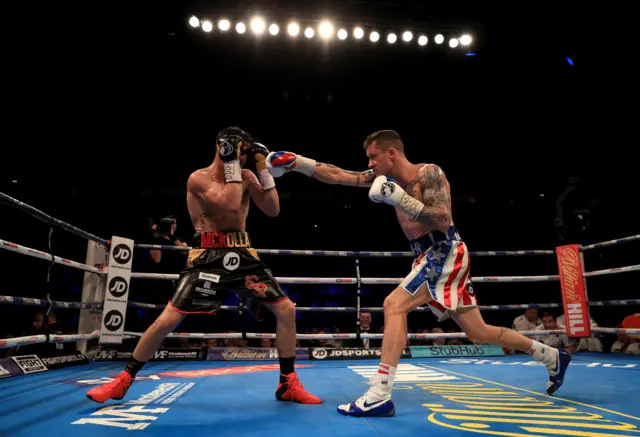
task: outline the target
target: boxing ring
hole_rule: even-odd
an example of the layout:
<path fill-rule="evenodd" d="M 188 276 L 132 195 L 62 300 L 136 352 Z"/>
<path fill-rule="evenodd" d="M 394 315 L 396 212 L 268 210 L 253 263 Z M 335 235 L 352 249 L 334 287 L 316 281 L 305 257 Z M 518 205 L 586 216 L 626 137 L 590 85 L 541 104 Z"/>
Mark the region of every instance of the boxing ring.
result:
<path fill-rule="evenodd" d="M 81 311 L 79 334 L 68 335 L 48 334 L 0 339 L 0 349 L 44 343 L 79 343 L 81 354 L 64 359 L 29 356 L 20 360 L 8 358 L 0 360 L 0 436 L 63 435 L 151 435 L 164 436 L 188 433 L 211 435 L 301 434 L 349 436 L 377 434 L 389 437 L 414 433 L 449 436 L 480 434 L 507 436 L 640 436 L 640 356 L 576 352 L 562 388 L 552 397 L 545 394 L 546 369 L 525 355 L 504 355 L 504 351 L 475 344 L 453 348 L 407 347 L 396 373 L 393 396 L 397 415 L 392 418 L 357 419 L 336 414 L 336 405 L 356 399 L 366 390 L 368 377 L 377 370 L 378 356 L 347 348 L 349 353 L 332 360 L 330 348 L 308 348 L 306 357 L 297 357 L 296 368 L 306 389 L 323 399 L 323 405 L 305 405 L 276 402 L 274 394 L 279 365 L 271 350 L 260 354 L 233 354 L 204 349 L 197 359 L 182 360 L 158 355 L 140 371 L 125 400 L 99 405 L 85 398 L 88 388 L 108 381 L 123 369 L 125 356 L 102 350 L 89 355 L 87 344 L 98 342 L 100 329 L 86 330 L 90 319 L 102 314 L 108 268 L 96 253 L 97 248 L 109 254 L 111 241 L 97 237 L 1 193 L 0 200 L 54 227 L 89 241 L 86 261 L 82 263 L 1 239 L 0 249 L 84 272 L 83 302 L 72 302 L 16 296 L 0 295 L 0 304 Z M 360 307 L 362 285 L 395 285 L 403 278 L 361 277 L 360 268 L 370 258 L 413 258 L 413 252 L 376 252 L 258 249 L 260 256 L 329 257 L 356 261 L 353 277 L 275 277 L 283 284 L 344 284 L 354 286 L 357 304 L 353 307 L 297 307 L 298 312 L 336 312 L 354 315 L 355 332 L 336 334 L 298 334 L 296 338 L 341 340 L 380 339 L 383 335 L 359 332 L 360 312 L 381 312 L 383 307 Z M 242 331 L 234 333 L 173 333 L 168 338 L 209 339 L 244 339 L 275 338 L 275 334 Z M 560 275 L 471 277 L 474 283 L 513 282 L 559 282 Z M 556 256 L 553 250 L 470 252 L 473 257 Z M 536 308 L 563 309 L 563 303 L 540 303 L 479 306 L 483 312 Z M 639 271 L 640 265 L 582 272 L 584 278 Z M 640 235 L 579 247 L 581 252 L 640 241 Z M 640 305 L 640 299 L 588 301 L 590 307 Z M 640 334 L 640 329 L 595 327 L 590 331 L 599 335 Z M 131 272 L 131 278 L 160 281 L 176 280 L 178 275 Z M 410 332 L 408 339 L 467 338 L 464 333 L 423 334 Z M 165 305 L 128 301 L 130 307 L 162 310 Z M 190 248 L 135 244 L 135 249 L 186 250 Z M 528 337 L 563 334 L 565 329 L 550 331 L 525 331 Z M 247 310 L 240 305 L 225 305 L 219 310 L 241 314 Z M 124 330 L 123 338 L 135 339 L 143 333 Z M 91 300 L 87 287 L 104 298 Z M 429 308 L 418 308 L 414 312 L 429 312 Z"/>

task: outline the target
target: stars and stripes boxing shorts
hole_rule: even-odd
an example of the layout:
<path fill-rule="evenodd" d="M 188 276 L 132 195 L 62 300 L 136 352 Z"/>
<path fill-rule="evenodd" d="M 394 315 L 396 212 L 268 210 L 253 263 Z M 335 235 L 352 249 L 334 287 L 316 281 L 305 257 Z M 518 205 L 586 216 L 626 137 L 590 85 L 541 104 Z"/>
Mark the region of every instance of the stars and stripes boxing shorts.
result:
<path fill-rule="evenodd" d="M 416 257 L 413 262 L 411 271 L 400 284 L 400 288 L 404 289 L 413 296 L 417 293 L 421 286 L 425 285 L 430 293 L 432 300 L 427 303 L 439 321 L 445 320 L 450 317 L 452 311 L 456 311 L 462 308 L 470 308 L 477 307 L 477 301 L 470 278 L 470 266 L 469 253 L 466 245 L 461 239 L 455 227 L 451 226 L 446 233 L 438 231 L 433 231 L 409 243 Z"/>

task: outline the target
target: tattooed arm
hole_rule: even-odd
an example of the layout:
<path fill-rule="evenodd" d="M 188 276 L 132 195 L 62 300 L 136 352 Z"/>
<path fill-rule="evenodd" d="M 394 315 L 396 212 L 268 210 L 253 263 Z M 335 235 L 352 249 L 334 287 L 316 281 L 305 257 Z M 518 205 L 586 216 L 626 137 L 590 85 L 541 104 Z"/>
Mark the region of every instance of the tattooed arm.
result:
<path fill-rule="evenodd" d="M 432 229 L 446 229 L 451 225 L 452 221 L 450 193 L 450 189 L 449 184 L 444 173 L 439 166 L 432 164 L 424 168 L 420 176 L 421 180 L 423 203 L 424 205 L 416 219 Z"/>
<path fill-rule="evenodd" d="M 324 163 L 317 163 L 314 171 L 311 177 L 327 184 L 335 184 L 351 186 L 369 187 L 374 179 L 373 171 L 369 170 L 362 172 L 350 171 L 341 169 L 333 165 Z"/>

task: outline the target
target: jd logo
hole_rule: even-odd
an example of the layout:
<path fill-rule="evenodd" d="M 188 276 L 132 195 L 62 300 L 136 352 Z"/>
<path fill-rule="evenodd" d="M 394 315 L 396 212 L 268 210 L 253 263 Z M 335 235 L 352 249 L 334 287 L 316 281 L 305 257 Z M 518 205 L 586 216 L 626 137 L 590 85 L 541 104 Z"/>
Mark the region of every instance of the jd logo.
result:
<path fill-rule="evenodd" d="M 122 325 L 124 320 L 122 314 L 116 310 L 112 310 L 107 313 L 105 317 L 105 327 L 110 331 L 117 331 Z"/>
<path fill-rule="evenodd" d="M 220 150 L 220 155 L 224 157 L 228 156 L 232 154 L 234 150 L 233 146 L 229 143 L 227 142 L 225 142 L 221 145 Z"/>
<path fill-rule="evenodd" d="M 224 256 L 223 261 L 223 266 L 228 270 L 232 271 L 238 268 L 240 262 L 240 258 L 238 254 L 234 252 L 229 252 Z"/>
<path fill-rule="evenodd" d="M 328 354 L 326 349 L 322 348 L 314 348 L 312 351 L 312 357 L 316 358 L 317 359 L 324 359 L 326 358 Z"/>
<path fill-rule="evenodd" d="M 126 264 L 131 258 L 131 251 L 128 246 L 124 244 L 120 244 L 115 247 L 113 252 L 113 256 L 115 261 L 120 264 Z"/>
<path fill-rule="evenodd" d="M 126 281 L 121 277 L 116 276 L 112 278 L 110 282 L 108 287 L 109 291 L 114 297 L 119 298 L 123 296 L 128 290 L 128 286 Z"/>

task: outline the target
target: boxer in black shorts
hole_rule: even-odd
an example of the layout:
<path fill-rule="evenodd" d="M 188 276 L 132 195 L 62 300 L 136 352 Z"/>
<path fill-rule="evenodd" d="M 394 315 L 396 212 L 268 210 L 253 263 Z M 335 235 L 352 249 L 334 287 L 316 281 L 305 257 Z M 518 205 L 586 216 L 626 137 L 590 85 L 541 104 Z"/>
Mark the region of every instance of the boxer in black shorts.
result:
<path fill-rule="evenodd" d="M 195 235 L 196 242 L 188 257 L 187 267 L 181 274 L 176 291 L 170 303 L 176 310 L 184 314 L 210 313 L 216 311 L 228 292 L 238 292 L 243 301 L 256 318 L 260 319 L 260 309 L 263 303 L 276 304 L 286 299 L 286 295 L 268 268 L 259 258 L 256 251 L 251 246 L 249 234 L 240 230 L 230 232 L 200 232 Z"/>
<path fill-rule="evenodd" d="M 270 271 L 252 248 L 249 236 L 245 231 L 250 200 L 267 216 L 276 217 L 279 213 L 279 199 L 273 178 L 266 168 L 266 157 L 269 152 L 265 146 L 254 141 L 250 134 L 238 128 L 226 128 L 217 135 L 215 158 L 212 164 L 191 174 L 187 183 L 187 206 L 196 234 L 195 248 L 189 252 L 186 268 L 181 273 L 173 297 L 160 315 L 141 337 L 125 369 L 113 381 L 87 391 L 87 398 L 102 403 L 110 399 L 122 399 L 133 382 L 137 373 L 158 349 L 166 336 L 173 331 L 188 314 L 213 314 L 229 292 L 238 292 L 251 312 L 258 318 L 264 306 L 276 316 L 276 346 L 278 350 L 280 365 L 279 383 L 276 389 L 276 399 L 307 404 L 321 404 L 321 399 L 307 392 L 298 379 L 294 363 L 296 347 L 296 313 L 294 304 L 288 299 Z"/>

